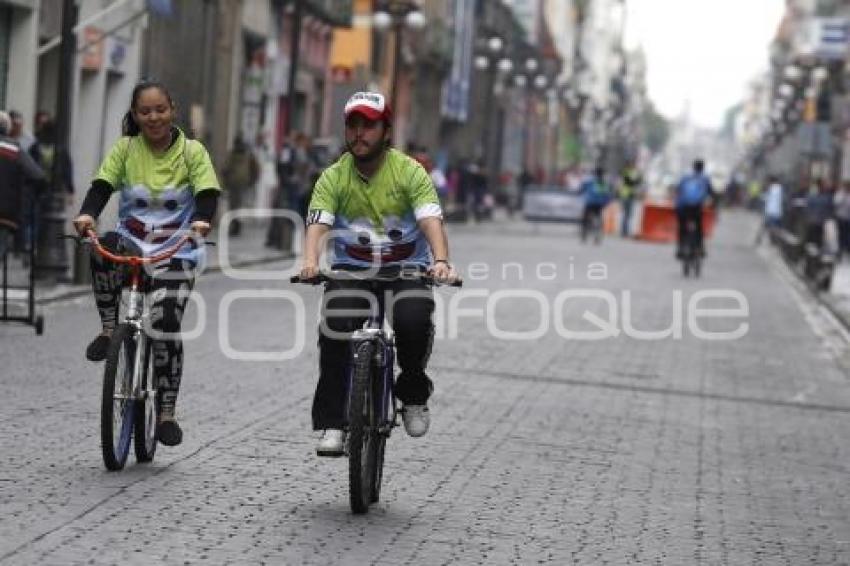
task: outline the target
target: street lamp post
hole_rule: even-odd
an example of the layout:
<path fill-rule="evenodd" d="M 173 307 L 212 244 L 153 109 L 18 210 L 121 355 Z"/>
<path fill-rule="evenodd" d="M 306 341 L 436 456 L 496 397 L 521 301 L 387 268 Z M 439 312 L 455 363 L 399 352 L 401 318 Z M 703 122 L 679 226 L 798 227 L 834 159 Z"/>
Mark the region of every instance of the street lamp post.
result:
<path fill-rule="evenodd" d="M 421 0 L 386 0 L 377 4 L 372 21 L 374 28 L 380 31 L 386 31 L 392 28 L 394 32 L 394 49 L 392 73 L 390 83 L 390 105 L 394 112 L 398 111 L 397 107 L 404 34 L 405 27 L 414 30 L 419 30 L 427 26 L 427 19 L 420 10 Z"/>
<path fill-rule="evenodd" d="M 42 217 L 42 233 L 39 244 L 40 251 L 47 253 L 40 254 L 38 269 L 44 275 L 48 270 L 61 280 L 67 278 L 68 258 L 65 241 L 59 239 L 64 230 L 65 216 L 65 195 L 61 180 L 65 177 L 63 173 L 70 147 L 71 89 L 73 77 L 76 36 L 73 30 L 77 19 L 77 7 L 73 0 L 63 0 L 62 7 L 59 75 L 57 89 L 57 105 L 56 124 L 57 128 L 56 153 L 53 164 L 52 185 L 49 189 L 48 209 Z"/>
<path fill-rule="evenodd" d="M 303 14 L 303 4 L 304 0 L 293 0 L 294 5 L 292 19 L 290 53 L 290 62 L 288 78 L 287 109 L 287 114 L 284 126 L 284 134 L 288 140 L 289 137 L 294 128 L 294 121 L 296 106 L 296 96 L 297 74 L 299 64 L 300 42 Z"/>
<path fill-rule="evenodd" d="M 533 57 L 529 57 L 524 63 L 524 69 L 526 74 L 516 74 L 514 81 L 515 86 L 524 90 L 525 102 L 525 118 L 523 128 L 522 143 L 521 166 L 523 170 L 528 170 L 528 158 L 532 123 L 531 125 L 532 115 L 537 113 L 532 111 L 532 91 L 535 89 L 544 90 L 550 82 L 544 74 L 537 74 L 540 65 L 537 59 Z"/>
<path fill-rule="evenodd" d="M 497 144 L 501 138 L 501 130 L 497 127 L 497 135 L 493 135 L 492 124 L 493 104 L 499 80 L 502 74 L 510 73 L 514 64 L 507 58 L 498 59 L 504 48 L 504 41 L 498 36 L 492 36 L 487 40 L 484 52 L 475 58 L 475 65 L 478 70 L 487 72 L 485 107 L 483 113 L 484 119 L 483 142 L 482 146 L 483 153 L 482 157 L 490 189 L 494 188 L 498 180 L 498 168 L 496 162 Z"/>

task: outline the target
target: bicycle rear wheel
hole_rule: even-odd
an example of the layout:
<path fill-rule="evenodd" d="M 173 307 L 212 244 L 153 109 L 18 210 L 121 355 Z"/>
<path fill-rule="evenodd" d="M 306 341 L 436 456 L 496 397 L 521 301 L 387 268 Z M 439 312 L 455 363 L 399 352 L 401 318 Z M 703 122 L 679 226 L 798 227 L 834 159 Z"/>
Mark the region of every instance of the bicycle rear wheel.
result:
<path fill-rule="evenodd" d="M 149 462 L 153 460 L 155 454 L 157 443 L 155 434 L 158 414 L 158 405 L 155 385 L 153 383 L 153 378 L 151 343 L 149 339 L 144 339 L 145 352 L 142 358 L 143 362 L 141 388 L 142 398 L 137 401 L 134 419 L 134 448 L 137 462 Z"/>
<path fill-rule="evenodd" d="M 101 415 L 101 443 L 103 460 L 107 469 L 113 471 L 122 469 L 126 461 L 129 451 L 135 405 L 132 395 L 132 378 L 135 360 L 136 339 L 134 335 L 134 330 L 129 324 L 120 324 L 113 333 L 106 358 L 103 381 Z"/>
<path fill-rule="evenodd" d="M 350 505 L 353 513 L 358 514 L 366 513 L 372 500 L 372 491 L 377 452 L 376 445 L 378 434 L 374 416 L 375 412 L 372 396 L 372 364 L 374 344 L 364 341 L 356 349 L 353 361 L 354 365 L 349 404 L 349 475 Z"/>

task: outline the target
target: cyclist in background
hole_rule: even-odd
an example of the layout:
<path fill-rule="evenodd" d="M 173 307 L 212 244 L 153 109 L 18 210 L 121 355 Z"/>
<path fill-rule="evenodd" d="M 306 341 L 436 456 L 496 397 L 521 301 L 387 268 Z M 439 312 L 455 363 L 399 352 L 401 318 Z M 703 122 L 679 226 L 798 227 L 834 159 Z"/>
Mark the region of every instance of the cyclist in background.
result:
<path fill-rule="evenodd" d="M 693 172 L 682 177 L 676 188 L 676 194 L 675 205 L 678 222 L 678 236 L 676 258 L 683 259 L 682 244 L 686 235 L 687 223 L 693 220 L 697 231 L 697 248 L 702 258 L 706 256 L 703 240 L 703 232 L 702 211 L 706 201 L 716 202 L 716 196 L 709 178 L 704 172 L 704 160 L 698 159 L 693 162 Z"/>
<path fill-rule="evenodd" d="M 580 187 L 579 192 L 584 195 L 585 205 L 582 221 L 581 230 L 581 240 L 585 241 L 593 221 L 600 223 L 599 228 L 601 231 L 601 220 L 602 211 L 609 203 L 613 197 L 613 187 L 606 181 L 604 169 L 600 166 L 594 169 L 594 174 L 583 181 Z"/>
<path fill-rule="evenodd" d="M 360 91 L 350 98 L 344 109 L 346 153 L 323 173 L 315 185 L 307 218 L 305 250 L 300 276 L 309 280 L 317 275 L 323 238 L 333 229 L 331 269 L 353 271 L 374 268 L 414 267 L 432 274 L 435 279 L 447 281 L 455 277 L 448 255 L 448 247 L 438 195 L 425 169 L 412 158 L 391 147 L 392 113 L 382 94 Z M 362 326 L 366 316 L 351 315 L 351 310 L 368 311 L 368 299 L 362 295 L 371 288 L 363 282 L 338 279 L 326 284 L 319 341 L 320 355 L 320 373 L 312 409 L 313 428 L 324 432 L 316 448 L 319 456 L 342 456 L 345 438 L 346 368 L 349 355 L 349 344 L 345 337 Z M 410 436 L 417 437 L 427 433 L 430 421 L 427 402 L 434 386 L 425 371 L 432 346 L 434 331 L 432 317 L 434 306 L 432 291 L 426 283 L 416 278 L 403 278 L 382 283 L 381 292 L 389 293 L 387 318 L 394 329 L 400 372 L 394 392 L 401 402 L 404 427 Z M 403 299 L 392 301 L 401 293 L 406 294 Z"/>
<path fill-rule="evenodd" d="M 102 245 L 114 253 L 126 250 L 138 255 L 151 256 L 170 248 L 189 230 L 202 237 L 209 232 L 221 190 L 208 153 L 201 143 L 187 138 L 183 131 L 174 125 L 175 105 L 167 89 L 161 83 L 146 81 L 136 85 L 132 93 L 130 109 L 125 116 L 122 128 L 123 136 L 109 151 L 93 180 L 78 215 L 73 222 L 78 233 L 83 236 L 91 229 L 114 191 L 120 191 L 119 217 L 116 231 L 105 234 L 101 239 Z M 159 442 L 168 446 L 181 444 L 182 431 L 175 418 L 175 406 L 182 376 L 183 350 L 179 335 L 182 316 L 194 282 L 195 270 L 204 260 L 204 248 L 187 245 L 170 260 L 154 267 L 151 290 L 151 328 L 167 337 L 152 340 L 153 370 L 159 404 L 159 419 L 156 432 Z M 86 358 L 99 362 L 106 357 L 111 335 L 118 322 L 120 297 L 124 279 L 124 270 L 97 254 L 92 254 L 92 285 L 103 331 L 87 346 Z"/>

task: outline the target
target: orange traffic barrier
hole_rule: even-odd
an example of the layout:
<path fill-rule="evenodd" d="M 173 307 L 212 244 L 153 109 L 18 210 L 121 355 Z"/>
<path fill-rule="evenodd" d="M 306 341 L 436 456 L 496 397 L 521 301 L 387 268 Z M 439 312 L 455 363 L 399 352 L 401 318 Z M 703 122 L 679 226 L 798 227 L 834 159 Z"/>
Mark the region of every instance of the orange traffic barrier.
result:
<path fill-rule="evenodd" d="M 641 228 L 639 238 L 643 240 L 655 242 L 673 242 L 677 241 L 678 223 L 675 208 L 670 201 L 662 202 L 644 202 Z M 713 208 L 703 208 L 703 228 L 705 237 L 712 237 L 716 216 Z"/>
<path fill-rule="evenodd" d="M 617 233 L 621 212 L 619 202 L 614 202 L 603 209 L 603 234 L 613 234 Z"/>

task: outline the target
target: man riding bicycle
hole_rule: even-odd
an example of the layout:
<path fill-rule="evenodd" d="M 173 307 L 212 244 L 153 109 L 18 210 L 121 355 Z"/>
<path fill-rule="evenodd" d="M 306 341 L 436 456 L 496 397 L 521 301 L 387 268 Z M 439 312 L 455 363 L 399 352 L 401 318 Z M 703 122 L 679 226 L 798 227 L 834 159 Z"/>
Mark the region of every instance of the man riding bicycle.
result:
<path fill-rule="evenodd" d="M 581 240 L 585 240 L 591 227 L 591 221 L 598 221 L 601 225 L 601 217 L 602 211 L 609 203 L 613 197 L 613 190 L 611 186 L 605 179 L 605 173 L 603 167 L 596 167 L 594 174 L 581 183 L 580 193 L 584 195 L 585 205 L 581 228 Z"/>
<path fill-rule="evenodd" d="M 318 276 L 320 252 L 326 236 L 333 242 L 331 269 L 351 271 L 370 269 L 414 268 L 429 272 L 437 281 L 449 281 L 457 277 L 448 259 L 448 247 L 438 195 L 428 174 L 420 164 L 403 153 L 391 148 L 392 112 L 381 93 L 359 92 L 350 98 L 344 109 L 346 153 L 323 173 L 316 183 L 309 206 L 304 257 L 300 273 L 302 280 Z M 320 374 L 312 408 L 313 428 L 324 431 L 316 449 L 319 456 L 338 456 L 343 454 L 345 437 L 346 371 L 349 344 L 345 337 L 361 327 L 368 311 L 370 286 L 363 281 L 340 279 L 326 283 L 319 340 L 320 356 Z M 394 330 L 400 373 L 396 382 L 395 394 L 402 404 L 403 422 L 408 435 L 416 437 L 426 434 L 430 421 L 427 404 L 433 386 L 425 371 L 435 333 L 432 318 L 434 307 L 432 291 L 426 283 L 416 278 L 400 278 L 381 283 L 379 292 L 388 293 L 388 318 Z"/>
<path fill-rule="evenodd" d="M 709 200 L 715 202 L 716 196 L 709 178 L 704 172 L 704 163 L 700 158 L 693 162 L 693 171 L 681 179 L 676 188 L 676 198 L 675 205 L 678 222 L 678 236 L 676 258 L 683 259 L 682 245 L 686 237 L 688 223 L 693 222 L 696 228 L 696 246 L 701 257 L 705 257 L 705 251 L 703 243 L 703 233 L 702 212 L 704 204 Z"/>

